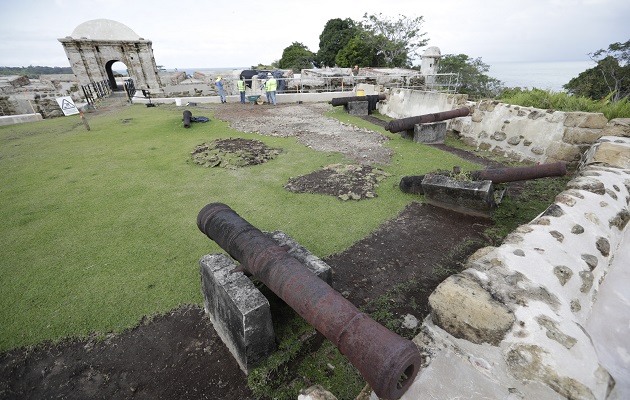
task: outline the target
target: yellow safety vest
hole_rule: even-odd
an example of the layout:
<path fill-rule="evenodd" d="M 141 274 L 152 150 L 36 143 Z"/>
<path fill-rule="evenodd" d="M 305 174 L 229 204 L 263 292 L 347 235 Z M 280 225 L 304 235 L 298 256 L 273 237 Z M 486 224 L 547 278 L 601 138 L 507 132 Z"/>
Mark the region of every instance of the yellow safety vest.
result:
<path fill-rule="evenodd" d="M 237 83 L 238 90 L 241 92 L 243 92 L 247 89 L 245 89 L 245 84 L 243 80 L 238 80 Z"/>
<path fill-rule="evenodd" d="M 275 78 L 270 78 L 266 83 L 266 91 L 272 92 L 277 90 L 277 82 Z"/>

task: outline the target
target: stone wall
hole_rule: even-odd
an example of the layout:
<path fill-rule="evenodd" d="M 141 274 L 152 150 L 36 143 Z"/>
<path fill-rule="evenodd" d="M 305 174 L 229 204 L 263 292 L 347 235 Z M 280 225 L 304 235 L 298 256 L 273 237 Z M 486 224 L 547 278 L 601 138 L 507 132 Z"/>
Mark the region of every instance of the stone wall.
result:
<path fill-rule="evenodd" d="M 565 112 L 510 105 L 494 101 L 483 101 L 478 103 L 471 103 L 471 115 L 452 124 L 451 128 L 460 135 L 463 141 L 469 145 L 520 161 L 539 162 L 543 163 L 561 161 L 576 165 L 582 153 L 603 134 L 603 129 L 608 122 L 602 113 Z"/>
<path fill-rule="evenodd" d="M 0 116 L 8 116 L 17 114 L 15 110 L 14 104 L 9 100 L 9 96 L 0 96 Z"/>
<path fill-rule="evenodd" d="M 455 109 L 467 105 L 467 95 L 462 95 L 448 94 L 431 91 L 423 91 L 397 88 L 388 90 L 387 99 L 378 103 L 377 107 L 380 113 L 396 119 L 422 115 Z"/>
<path fill-rule="evenodd" d="M 616 120 L 615 130 L 623 136 L 606 136 L 599 139 L 586 153 L 576 176 L 548 209 L 528 224 L 521 226 L 508 236 L 500 247 L 489 247 L 481 249 L 468 259 L 465 270 L 446 279 L 430 296 L 431 315 L 424 321 L 423 333 L 415 339 L 431 361 L 402 399 L 419 399 L 430 398 L 431 393 L 439 393 L 444 398 L 473 393 L 479 398 L 607 399 L 615 389 L 615 379 L 603 365 L 594 345 L 598 340 L 605 350 L 625 355 L 630 346 L 599 338 L 585 328 L 594 304 L 601 295 L 599 290 L 610 271 L 616 254 L 627 251 L 627 226 L 630 219 L 630 137 L 627 120 Z M 446 388 L 434 381 L 436 376 L 447 382 L 470 382 L 466 387 Z M 616 306 L 628 316 L 627 304 L 607 304 L 606 309 L 613 314 Z M 609 327 L 606 331 L 625 332 L 626 327 Z"/>
<path fill-rule="evenodd" d="M 83 96 L 77 80 L 75 76 L 71 74 L 41 75 L 39 79 L 30 79 L 24 76 L 12 76 L 0 78 L 0 93 L 6 94 L 0 97 L 0 116 L 17 115 L 37 113 L 41 113 L 43 118 L 47 118 L 63 116 L 63 113 L 56 101 L 56 98 L 61 97 L 70 96 L 75 102 L 79 102 L 83 100 Z"/>
<path fill-rule="evenodd" d="M 630 347 L 625 338 L 625 326 L 602 327 L 607 335 L 620 331 L 623 337 L 616 342 L 609 336 L 598 336 L 588 324 L 595 304 L 604 296 L 600 289 L 616 259 L 628 259 L 630 235 L 627 228 L 630 217 L 630 119 L 608 120 L 600 113 L 567 113 L 486 101 L 481 103 L 466 102 L 472 115 L 449 120 L 449 128 L 459 134 L 467 144 L 515 159 L 533 162 L 567 161 L 578 169 L 577 175 L 546 211 L 528 224 L 518 227 L 500 246 L 481 249 L 467 260 L 465 271 L 447 278 L 430 296 L 431 315 L 424 321 L 421 334 L 414 339 L 424 353 L 427 367 L 422 369 L 403 399 L 457 398 L 552 399 L 608 399 L 627 398 L 630 390 L 628 383 L 615 387 L 615 382 L 626 372 Z M 463 104 L 444 94 L 395 89 L 379 107 L 380 112 L 395 118 L 401 118 L 451 110 Z M 603 307 L 623 320 L 630 317 L 627 302 L 618 302 Z M 602 349 L 615 356 L 621 366 L 605 367 Z"/>
<path fill-rule="evenodd" d="M 603 135 L 608 120 L 600 113 L 565 112 L 517 106 L 494 101 L 468 102 L 466 96 L 404 89 L 391 89 L 386 102 L 379 104 L 379 112 L 394 118 L 403 118 L 451 110 L 466 105 L 472 110 L 469 116 L 449 120 L 448 128 L 458 134 L 465 143 L 471 146 L 519 161 L 525 161 L 533 163 L 546 163 L 558 161 L 566 161 L 572 166 L 576 166 L 585 150 Z"/>

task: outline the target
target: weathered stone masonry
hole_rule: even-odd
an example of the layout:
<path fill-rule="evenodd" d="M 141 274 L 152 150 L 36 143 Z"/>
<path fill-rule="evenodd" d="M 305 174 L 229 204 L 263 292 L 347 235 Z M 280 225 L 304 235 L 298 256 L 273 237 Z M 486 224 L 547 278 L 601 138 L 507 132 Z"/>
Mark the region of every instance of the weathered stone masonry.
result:
<path fill-rule="evenodd" d="M 386 102 L 380 102 L 378 108 L 381 113 L 394 118 L 402 118 L 451 110 L 464 105 L 471 109 L 470 116 L 457 118 L 448 121 L 448 129 L 458 134 L 464 143 L 473 147 L 515 160 L 536 163 L 548 163 L 558 161 L 566 161 L 571 167 L 576 167 L 582 154 L 598 139 L 605 135 L 614 135 L 625 128 L 628 123 L 621 120 L 609 121 L 600 113 L 565 112 L 518 106 L 493 101 L 467 102 L 465 95 L 458 95 L 402 89 L 390 89 Z"/>

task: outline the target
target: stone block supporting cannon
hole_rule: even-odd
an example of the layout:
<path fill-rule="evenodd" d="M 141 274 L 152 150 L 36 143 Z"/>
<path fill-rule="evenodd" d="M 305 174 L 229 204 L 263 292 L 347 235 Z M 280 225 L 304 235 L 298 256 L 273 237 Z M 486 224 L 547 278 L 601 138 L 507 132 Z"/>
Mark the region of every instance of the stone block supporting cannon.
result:
<path fill-rule="evenodd" d="M 337 346 L 340 350 L 359 371 L 379 397 L 387 399 L 399 399 L 412 383 L 422 362 L 417 348 L 413 342 L 403 338 L 379 324 L 357 308 L 309 270 L 304 265 L 271 239 L 246 221 L 228 206 L 221 203 L 212 203 L 205 206 L 198 215 L 197 224 L 200 230 L 241 263 L 241 267 L 262 282 L 322 334 Z"/>
<path fill-rule="evenodd" d="M 521 167 L 501 168 L 469 171 L 472 180 L 489 180 L 494 184 L 511 182 L 558 176 L 563 176 L 567 174 L 566 162 L 557 162 L 555 163 L 545 164 Z M 406 176 L 401 179 L 399 186 L 401 190 L 406 193 L 423 194 L 422 182 L 426 175 L 418 175 L 416 176 Z"/>
<path fill-rule="evenodd" d="M 372 111 L 376 109 L 376 105 L 378 101 L 387 99 L 385 94 L 378 94 L 376 95 L 355 96 L 347 97 L 334 98 L 329 102 L 333 106 L 338 106 L 343 105 L 349 114 L 360 116 L 371 114 Z"/>
<path fill-rule="evenodd" d="M 239 268 L 233 259 L 225 253 L 214 253 L 202 257 L 199 262 L 204 308 L 215 330 L 245 374 L 249 374 L 254 367 L 276 350 L 276 339 L 272 321 L 270 302 L 259 289 Z M 326 263 L 311 253 L 283 231 L 262 232 L 285 249 L 317 276 L 329 284 L 332 284 L 332 271 Z"/>
<path fill-rule="evenodd" d="M 397 133 L 397 132 L 413 130 L 416 125 L 437 122 L 460 117 L 466 116 L 470 113 L 470 109 L 467 107 L 463 107 L 458 109 L 447 111 L 430 114 L 426 114 L 418 116 L 410 117 L 389 121 L 385 127 L 386 130 L 392 133 Z"/>

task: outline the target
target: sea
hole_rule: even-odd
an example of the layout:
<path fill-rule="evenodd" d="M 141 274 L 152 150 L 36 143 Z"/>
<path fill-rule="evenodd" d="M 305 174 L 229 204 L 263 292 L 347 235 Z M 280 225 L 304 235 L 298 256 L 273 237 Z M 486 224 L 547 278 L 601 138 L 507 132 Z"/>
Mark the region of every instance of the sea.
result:
<path fill-rule="evenodd" d="M 544 62 L 485 62 L 489 67 L 489 71 L 485 74 L 491 77 L 502 81 L 504 86 L 512 88 L 517 88 L 530 89 L 534 88 L 556 92 L 564 91 L 562 86 L 568 83 L 571 79 L 576 77 L 582 72 L 594 67 L 596 63 L 590 61 L 566 61 Z M 192 75 L 196 71 L 202 72 L 208 71 L 248 69 L 243 67 L 225 68 L 205 68 L 179 68 L 178 71 L 185 71 L 188 75 Z M 167 69 L 167 71 L 175 71 L 175 69 Z"/>
<path fill-rule="evenodd" d="M 485 62 L 490 67 L 486 75 L 502 81 L 504 86 L 514 88 L 532 89 L 534 88 L 556 92 L 564 91 L 562 86 L 566 84 L 581 73 L 595 66 L 594 61 L 570 61 L 548 62 L 508 63 L 498 63 Z"/>

